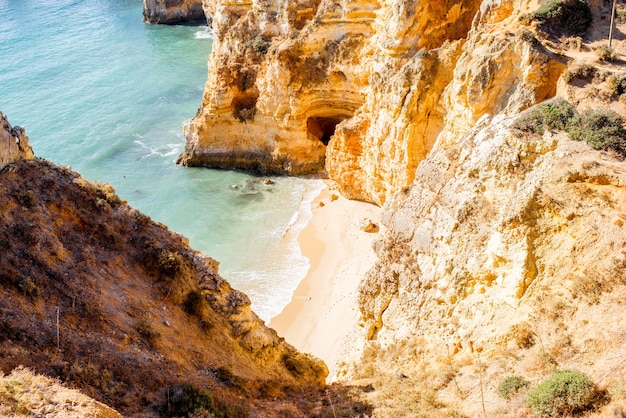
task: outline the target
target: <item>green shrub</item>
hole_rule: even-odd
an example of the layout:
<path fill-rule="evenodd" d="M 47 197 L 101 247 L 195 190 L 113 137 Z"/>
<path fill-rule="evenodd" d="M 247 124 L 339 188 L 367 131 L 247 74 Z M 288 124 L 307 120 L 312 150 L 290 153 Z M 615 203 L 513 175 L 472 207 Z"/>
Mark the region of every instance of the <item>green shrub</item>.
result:
<path fill-rule="evenodd" d="M 224 418 L 247 417 L 252 416 L 248 406 L 239 400 L 234 400 L 233 403 L 226 403 L 215 398 L 211 393 L 203 391 L 191 384 L 185 383 L 168 389 L 168 396 L 167 403 L 162 407 L 161 415 L 165 417 L 214 418 Z"/>
<path fill-rule="evenodd" d="M 597 71 L 596 67 L 587 63 L 584 63 L 580 65 L 567 71 L 563 76 L 565 81 L 569 83 L 573 80 L 577 79 L 582 80 L 589 82 L 589 81 L 593 80 L 596 75 Z"/>
<path fill-rule="evenodd" d="M 29 277 L 26 277 L 18 282 L 18 286 L 22 293 L 28 296 L 33 298 L 39 296 L 39 289 L 35 282 Z"/>
<path fill-rule="evenodd" d="M 271 45 L 271 40 L 264 35 L 259 35 L 252 40 L 247 42 L 245 46 L 253 51 L 257 54 L 262 56 L 266 55 Z"/>
<path fill-rule="evenodd" d="M 593 149 L 600 150 L 613 150 L 623 156 L 626 156 L 626 134 L 621 117 L 613 111 L 602 109 L 595 109 L 587 112 L 580 116 L 569 131 L 569 137 L 574 140 L 587 142 Z"/>
<path fill-rule="evenodd" d="M 543 113 L 541 108 L 535 108 L 524 115 L 515 120 L 512 126 L 516 129 L 526 132 L 538 134 L 544 134 L 543 117 Z"/>
<path fill-rule="evenodd" d="M 621 95 L 626 93 L 626 73 L 621 73 L 614 75 L 610 76 L 607 83 L 614 95 Z"/>
<path fill-rule="evenodd" d="M 552 101 L 546 102 L 540 105 L 525 115 L 519 118 L 514 122 L 513 127 L 522 131 L 541 134 L 544 132 L 544 126 L 556 130 L 567 130 L 576 119 L 577 114 L 574 106 L 564 99 L 557 99 Z"/>
<path fill-rule="evenodd" d="M 615 10 L 615 22 L 619 24 L 621 24 L 626 23 L 626 9 L 623 9 L 619 7 L 618 6 Z"/>
<path fill-rule="evenodd" d="M 496 391 L 499 396 L 504 399 L 509 400 L 518 393 L 525 388 L 529 386 L 529 383 L 523 376 L 513 375 L 505 378 L 498 386 Z"/>
<path fill-rule="evenodd" d="M 232 373 L 229 367 L 221 366 L 213 371 L 215 378 L 228 386 L 242 389 L 245 383 L 244 379 Z"/>
<path fill-rule="evenodd" d="M 543 112 L 543 124 L 548 127 L 554 130 L 567 130 L 577 115 L 576 108 L 565 99 L 558 99 L 544 103 L 540 107 Z"/>
<path fill-rule="evenodd" d="M 535 414 L 541 417 L 550 417 L 577 414 L 591 408 L 596 394 L 594 383 L 584 374 L 575 370 L 560 370 L 555 372 L 542 382 L 534 389 L 530 392 L 527 401 L 528 404 Z"/>
<path fill-rule="evenodd" d="M 191 416 L 195 413 L 200 411 L 210 413 L 215 412 L 215 401 L 209 394 L 202 391 L 190 384 L 183 384 L 172 389 L 169 401 L 165 409 L 165 417 L 187 417 Z"/>
<path fill-rule="evenodd" d="M 592 19 L 592 14 L 589 6 L 584 0 L 544 0 L 540 8 L 525 20 L 538 21 L 540 29 L 557 34 L 563 34 L 569 36 L 584 34 L 590 26 Z"/>
<path fill-rule="evenodd" d="M 616 53 L 614 49 L 612 47 L 607 44 L 601 44 L 596 50 L 596 54 L 597 54 L 600 61 L 605 62 L 611 62 L 615 61 L 616 57 Z"/>

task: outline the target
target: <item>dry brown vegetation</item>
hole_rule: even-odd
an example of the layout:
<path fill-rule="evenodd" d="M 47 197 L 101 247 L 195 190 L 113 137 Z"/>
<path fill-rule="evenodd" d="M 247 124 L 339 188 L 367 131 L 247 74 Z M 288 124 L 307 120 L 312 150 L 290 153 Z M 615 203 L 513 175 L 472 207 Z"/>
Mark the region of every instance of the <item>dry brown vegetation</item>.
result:
<path fill-rule="evenodd" d="M 66 389 L 58 380 L 35 374 L 29 370 L 19 366 L 6 376 L 0 372 L 0 416 L 16 418 L 38 416 L 42 417 L 52 416 L 62 418 L 96 417 L 101 418 L 122 418 L 117 412 L 75 390 Z"/>
<path fill-rule="evenodd" d="M 218 274 L 216 262 L 190 249 L 186 240 L 128 206 L 116 196 L 110 185 L 90 183 L 68 169 L 41 160 L 16 162 L 3 167 L 0 172 L 0 370 L 6 374 L 20 366 L 26 366 L 37 372 L 60 379 L 63 383 L 115 408 L 126 416 L 177 415 L 169 406 L 184 384 L 197 388 L 198 397 L 218 416 L 247 416 L 256 411 L 268 416 L 315 416 L 329 411 L 328 394 L 322 383 L 327 372 L 322 362 L 296 351 L 260 322 L 250 310 L 248 297 L 233 289 Z M 330 389 L 336 404 L 367 411 L 367 406 L 347 400 L 342 388 Z"/>

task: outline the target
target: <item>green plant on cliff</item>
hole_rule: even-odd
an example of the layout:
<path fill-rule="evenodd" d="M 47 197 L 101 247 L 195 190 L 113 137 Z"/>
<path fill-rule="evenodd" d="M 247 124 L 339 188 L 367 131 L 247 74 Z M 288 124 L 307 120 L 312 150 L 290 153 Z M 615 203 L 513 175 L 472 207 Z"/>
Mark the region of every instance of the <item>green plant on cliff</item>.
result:
<path fill-rule="evenodd" d="M 612 150 L 626 157 L 626 129 L 624 129 L 622 118 L 613 111 L 605 109 L 592 109 L 579 116 L 569 131 L 569 137 L 574 140 L 587 142 L 593 149 L 600 150 Z"/>
<path fill-rule="evenodd" d="M 626 73 L 621 73 L 612 75 L 608 78 L 607 83 L 613 94 L 617 95 L 621 95 L 626 93 Z"/>
<path fill-rule="evenodd" d="M 599 60 L 605 63 L 609 63 L 615 61 L 617 57 L 617 54 L 614 48 L 613 48 L 607 44 L 602 44 L 595 50 Z"/>
<path fill-rule="evenodd" d="M 202 390 L 189 383 L 185 383 L 178 386 L 169 388 L 167 392 L 167 402 L 163 407 L 161 415 L 165 417 L 212 418 L 224 418 L 245 417 L 252 416 L 250 411 L 243 405 L 234 403 L 229 404 L 219 400 L 210 393 Z"/>
<path fill-rule="evenodd" d="M 594 384 L 589 377 L 577 370 L 557 370 L 530 392 L 527 400 L 528 404 L 535 414 L 541 417 L 568 416 L 578 414 L 592 408 L 597 393 Z"/>
<path fill-rule="evenodd" d="M 590 26 L 592 19 L 592 13 L 588 4 L 582 0 L 544 0 L 538 10 L 533 13 L 527 14 L 520 17 L 521 23 L 529 24 L 536 21 L 541 30 L 559 35 L 571 36 L 584 34 Z"/>
<path fill-rule="evenodd" d="M 497 394 L 502 398 L 506 400 L 510 400 L 512 398 L 521 391 L 529 386 L 530 383 L 522 376 L 516 375 L 512 375 L 505 378 L 498 386 L 496 390 Z"/>
<path fill-rule="evenodd" d="M 516 120 L 513 125 L 514 128 L 527 132 L 543 134 L 545 127 L 555 130 L 567 130 L 576 119 L 577 113 L 573 105 L 566 100 L 562 99 L 557 99 L 542 104 L 527 113 Z"/>
<path fill-rule="evenodd" d="M 257 54 L 262 56 L 266 55 L 271 45 L 271 40 L 264 35 L 258 35 L 253 39 L 247 42 L 246 42 L 245 46 L 253 51 Z"/>

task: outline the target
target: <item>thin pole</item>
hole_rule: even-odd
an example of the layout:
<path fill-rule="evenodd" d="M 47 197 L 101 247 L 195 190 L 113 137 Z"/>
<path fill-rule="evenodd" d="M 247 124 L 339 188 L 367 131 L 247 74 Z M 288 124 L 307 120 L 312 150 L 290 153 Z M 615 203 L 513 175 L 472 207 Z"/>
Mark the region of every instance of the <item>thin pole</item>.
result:
<path fill-rule="evenodd" d="M 56 318 L 57 336 L 57 349 L 60 349 L 60 320 L 59 322 L 60 311 L 59 307 L 57 307 Z"/>
<path fill-rule="evenodd" d="M 612 10 L 610 24 L 609 37 L 608 46 L 611 47 L 613 31 L 614 21 L 615 14 L 616 8 L 616 4 L 617 0 L 613 0 Z"/>

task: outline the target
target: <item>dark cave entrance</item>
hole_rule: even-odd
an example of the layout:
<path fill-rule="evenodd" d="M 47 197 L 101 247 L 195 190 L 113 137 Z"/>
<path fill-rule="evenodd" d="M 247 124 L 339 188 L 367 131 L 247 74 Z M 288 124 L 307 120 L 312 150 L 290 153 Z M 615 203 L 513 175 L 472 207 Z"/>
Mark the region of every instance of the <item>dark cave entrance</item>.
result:
<path fill-rule="evenodd" d="M 321 141 L 324 145 L 328 145 L 331 138 L 334 134 L 336 126 L 346 118 L 340 117 L 309 117 L 307 120 L 307 128 L 308 132 Z"/>

